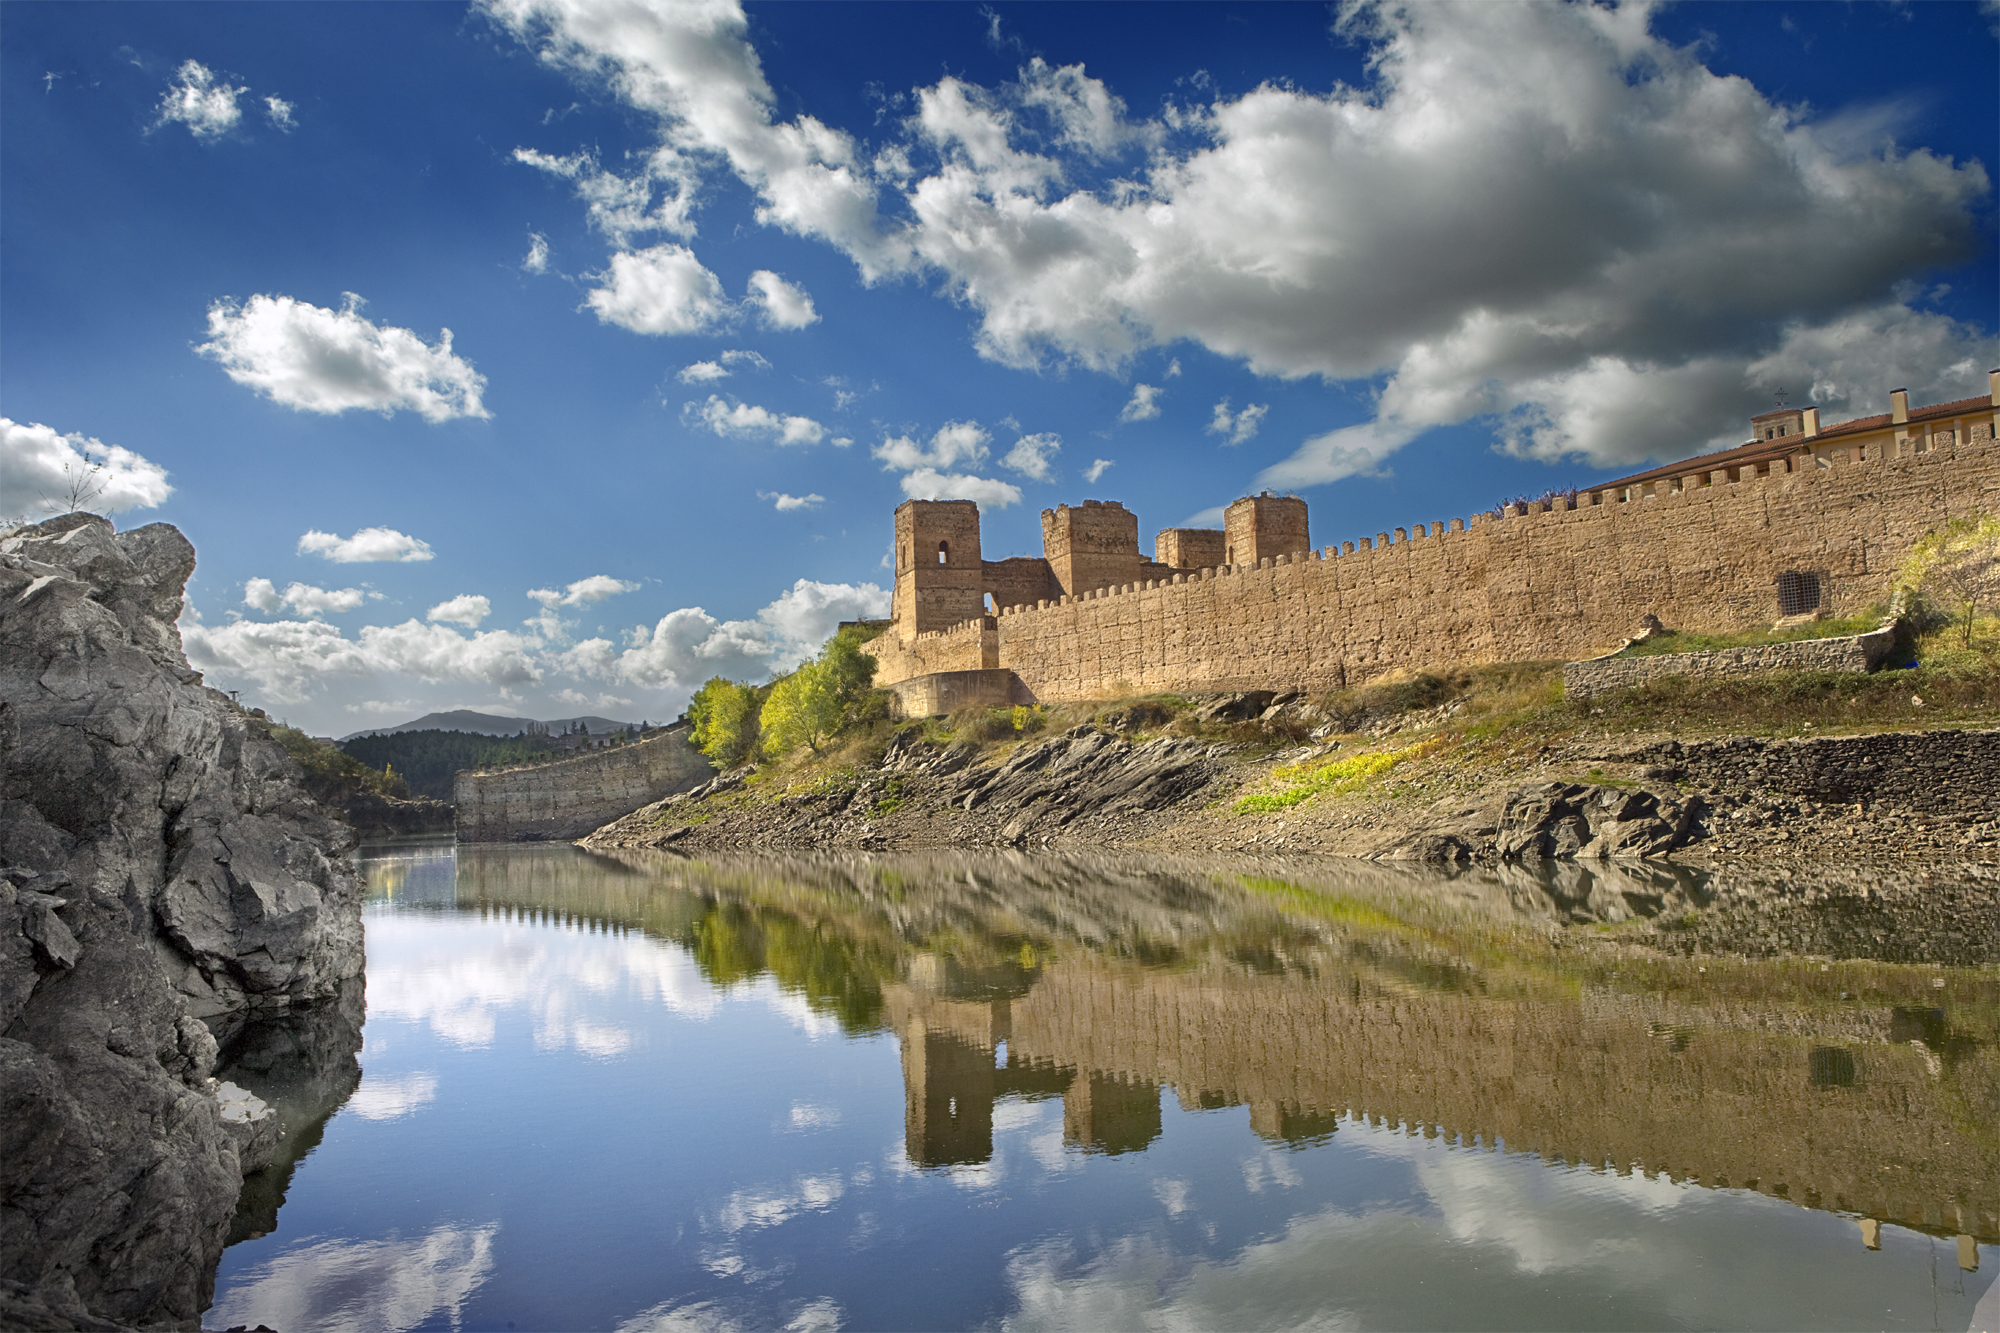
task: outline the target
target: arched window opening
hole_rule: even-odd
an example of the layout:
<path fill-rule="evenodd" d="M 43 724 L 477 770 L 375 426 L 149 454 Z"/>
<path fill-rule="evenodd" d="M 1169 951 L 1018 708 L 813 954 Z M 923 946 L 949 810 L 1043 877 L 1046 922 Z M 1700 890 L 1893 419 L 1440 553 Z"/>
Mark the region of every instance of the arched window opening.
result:
<path fill-rule="evenodd" d="M 1814 573 L 1802 571 L 1782 571 L 1776 581 L 1780 616 L 1803 614 L 1820 609 L 1822 596 L 1819 577 Z"/>
<path fill-rule="evenodd" d="M 949 545 L 947 541 L 940 541 L 938 547 L 938 564 L 944 565 L 949 563 Z"/>

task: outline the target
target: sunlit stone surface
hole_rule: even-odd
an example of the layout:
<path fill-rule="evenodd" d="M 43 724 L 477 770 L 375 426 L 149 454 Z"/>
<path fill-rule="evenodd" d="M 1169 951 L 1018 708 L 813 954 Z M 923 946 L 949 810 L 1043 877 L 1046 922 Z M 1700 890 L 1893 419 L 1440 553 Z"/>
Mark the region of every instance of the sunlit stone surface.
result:
<path fill-rule="evenodd" d="M 1667 959 L 1620 942 L 1624 917 L 1699 911 L 1709 895 L 1699 875 L 1608 872 L 1590 884 L 1312 860 L 1047 858 L 1007 854 L 714 860 L 445 846 L 373 853 L 362 1080 L 291 1175 L 274 1222 L 226 1253 L 209 1327 L 262 1322 L 281 1329 L 1173 1327 L 1993 1327 L 2000 1218 L 2000 977 L 1984 971 L 1825 960 Z M 1603 929 L 1558 926 L 1595 901 Z"/>

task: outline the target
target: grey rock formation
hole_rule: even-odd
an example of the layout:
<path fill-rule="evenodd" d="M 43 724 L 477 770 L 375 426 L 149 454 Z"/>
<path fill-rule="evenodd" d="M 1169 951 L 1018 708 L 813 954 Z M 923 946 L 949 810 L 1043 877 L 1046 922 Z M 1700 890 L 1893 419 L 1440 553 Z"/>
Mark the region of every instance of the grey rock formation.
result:
<path fill-rule="evenodd" d="M 0 1325 L 97 1327 L 92 1321 L 194 1327 L 206 1303 L 243 1174 L 240 1148 L 257 1138 L 226 1127 L 211 1076 L 219 1047 L 208 1026 L 287 1013 L 333 997 L 362 968 L 361 884 L 339 859 L 352 835 L 299 789 L 291 762 L 246 713 L 188 669 L 175 624 L 195 552 L 175 528 L 158 524 L 121 534 L 96 515 L 69 514 L 0 540 L 0 1143 Z"/>
<path fill-rule="evenodd" d="M 1501 794 L 1497 808 L 1468 809 L 1457 818 L 1401 838 L 1376 853 L 1380 859 L 1446 862 L 1557 859 L 1629 859 L 1661 856 L 1687 842 L 1699 804 L 1698 798 L 1685 798 L 1670 784 L 1638 785 L 1546 782 L 1515 787 Z"/>

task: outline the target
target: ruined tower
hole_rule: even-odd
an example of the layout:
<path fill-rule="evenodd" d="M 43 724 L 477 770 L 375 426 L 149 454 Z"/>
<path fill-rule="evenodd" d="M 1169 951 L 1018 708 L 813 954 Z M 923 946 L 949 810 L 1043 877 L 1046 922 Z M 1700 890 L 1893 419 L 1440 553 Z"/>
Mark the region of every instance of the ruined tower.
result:
<path fill-rule="evenodd" d="M 1306 502 L 1297 496 L 1280 496 L 1265 492 L 1260 495 L 1238 499 L 1225 510 L 1225 559 L 1229 565 L 1255 567 L 1264 559 L 1311 550 Z"/>
<path fill-rule="evenodd" d="M 899 635 L 905 643 L 918 634 L 949 628 L 985 614 L 984 570 L 980 545 L 980 522 L 976 503 L 969 500 L 910 500 L 895 510 L 895 580 L 892 614 Z"/>
<path fill-rule="evenodd" d="M 1142 559 L 1137 542 L 1138 531 L 1137 518 L 1120 503 L 1088 500 L 1079 507 L 1061 506 L 1041 513 L 1045 556 L 1062 595 L 1074 595 L 1133 582 L 1140 577 Z"/>

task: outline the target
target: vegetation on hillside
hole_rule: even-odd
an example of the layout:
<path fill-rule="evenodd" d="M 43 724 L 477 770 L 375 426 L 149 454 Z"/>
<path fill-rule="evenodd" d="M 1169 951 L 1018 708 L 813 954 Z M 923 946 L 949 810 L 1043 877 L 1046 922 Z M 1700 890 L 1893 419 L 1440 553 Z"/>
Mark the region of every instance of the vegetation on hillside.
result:
<path fill-rule="evenodd" d="M 388 767 L 373 768 L 333 745 L 318 741 L 298 730 L 269 718 L 262 710 L 252 709 L 247 714 L 252 728 L 278 744 L 303 770 L 302 784 L 315 799 L 332 806 L 343 806 L 352 796 L 363 792 L 400 799 L 409 798 L 412 789 L 402 774 Z"/>
<path fill-rule="evenodd" d="M 464 770 L 520 767 L 554 762 L 573 757 L 575 752 L 555 745 L 544 735 L 496 736 L 458 731 L 424 730 L 356 737 L 341 744 L 342 752 L 370 768 L 391 768 L 407 781 L 410 791 L 442 800 L 452 800 L 455 773 Z M 620 742 L 620 733 L 613 733 L 612 743 Z"/>

